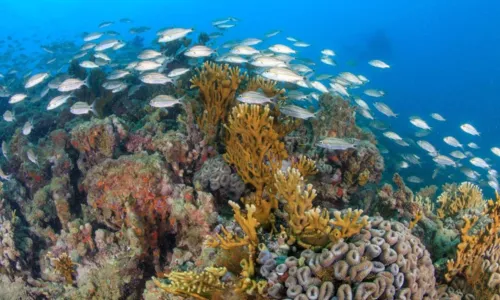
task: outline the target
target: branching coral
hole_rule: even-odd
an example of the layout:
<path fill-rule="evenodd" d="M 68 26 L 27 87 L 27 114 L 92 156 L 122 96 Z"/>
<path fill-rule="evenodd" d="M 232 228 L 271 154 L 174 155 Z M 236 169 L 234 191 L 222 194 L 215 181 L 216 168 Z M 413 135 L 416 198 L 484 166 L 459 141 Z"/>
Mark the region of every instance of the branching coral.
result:
<path fill-rule="evenodd" d="M 229 117 L 227 127 L 226 152 L 224 158 L 229 164 L 234 165 L 238 173 L 244 182 L 252 185 L 255 189 L 253 196 L 244 198 L 245 204 L 254 204 L 257 210 L 255 216 L 261 224 L 268 224 L 270 221 L 270 215 L 271 209 L 277 208 L 277 201 L 272 198 L 268 200 L 264 199 L 264 192 L 266 185 L 272 184 L 273 176 L 273 170 L 280 168 L 282 160 L 287 158 L 288 155 L 283 144 L 279 139 L 279 135 L 273 128 L 274 119 L 270 114 L 269 106 L 250 105 L 246 104 L 241 104 L 233 108 Z"/>
<path fill-rule="evenodd" d="M 240 207 L 235 202 L 229 201 L 229 203 L 233 209 L 235 221 L 239 224 L 245 235 L 242 237 L 235 235 L 223 227 L 222 228 L 223 235 L 217 234 L 215 238 L 209 238 L 206 244 L 210 247 L 217 248 L 219 247 L 226 250 L 244 246 L 248 246 L 251 253 L 255 250 L 258 243 L 258 239 L 256 229 L 259 224 L 257 220 L 253 216 L 256 210 L 255 206 L 246 205 L 247 214 L 245 218 L 241 213 Z"/>
<path fill-rule="evenodd" d="M 350 207 L 343 216 L 340 211 L 335 211 L 334 214 L 335 220 L 331 220 L 330 224 L 334 226 L 336 233 L 334 233 L 335 238 L 339 239 L 344 238 L 348 238 L 354 235 L 359 233 L 368 223 L 368 217 L 366 216 L 360 217 L 363 212 L 362 210 L 352 210 Z"/>
<path fill-rule="evenodd" d="M 448 261 L 447 266 L 448 271 L 444 277 L 450 282 L 455 276 L 463 276 L 473 288 L 476 294 L 479 299 L 490 299 L 493 295 L 500 297 L 500 268 L 498 263 L 500 255 L 500 240 L 499 236 L 500 230 L 500 197 L 497 193 L 496 201 L 488 200 L 484 213 L 490 219 L 490 223 L 476 234 L 473 233 L 473 228 L 477 223 L 479 218 L 477 216 L 471 217 L 464 217 L 465 223 L 461 230 L 461 242 L 458 244 L 456 258 Z"/>
<path fill-rule="evenodd" d="M 191 88 L 198 88 L 200 93 L 200 98 L 203 104 L 203 114 L 198 118 L 197 122 L 201 130 L 204 132 L 209 144 L 212 144 L 218 137 L 221 123 L 225 121 L 229 109 L 233 103 L 238 89 L 242 81 L 246 78 L 246 74 L 240 74 L 240 69 L 237 67 L 231 67 L 226 64 L 222 65 L 218 65 L 212 62 L 204 62 L 202 69 L 197 69 L 198 75 L 193 76 L 191 80 Z"/>
<path fill-rule="evenodd" d="M 55 269 L 64 279 L 66 283 L 67 284 L 72 285 L 73 283 L 73 278 L 75 274 L 75 267 L 76 265 L 68 255 L 69 254 L 65 253 L 62 254 L 57 257 L 52 257 L 50 252 L 46 255 L 51 259 Z"/>
<path fill-rule="evenodd" d="M 173 272 L 168 274 L 169 284 L 162 283 L 157 279 L 153 278 L 156 285 L 165 291 L 172 294 L 192 297 L 196 299 L 210 299 L 215 292 L 220 292 L 225 288 L 225 284 L 219 279 L 227 273 L 226 268 L 207 267 L 204 271 L 198 274 L 198 273 L 192 271 L 186 272 Z"/>
<path fill-rule="evenodd" d="M 456 215 L 461 211 L 468 209 L 481 209 L 486 204 L 483 198 L 482 190 L 477 186 L 469 182 L 463 182 L 458 187 L 455 185 L 445 185 L 444 190 L 438 198 L 440 205 L 437 211 L 438 217 L 443 218 L 452 217 Z"/>

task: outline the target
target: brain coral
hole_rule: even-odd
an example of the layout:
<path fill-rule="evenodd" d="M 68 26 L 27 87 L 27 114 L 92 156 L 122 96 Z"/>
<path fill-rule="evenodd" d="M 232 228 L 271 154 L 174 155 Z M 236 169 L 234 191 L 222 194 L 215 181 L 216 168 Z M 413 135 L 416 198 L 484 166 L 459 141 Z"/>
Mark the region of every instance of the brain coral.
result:
<path fill-rule="evenodd" d="M 429 253 L 419 239 L 411 234 L 410 230 L 401 223 L 393 221 L 386 221 L 381 218 L 373 218 L 369 229 L 365 229 L 347 241 L 341 240 L 333 245 L 330 249 L 325 249 L 320 253 L 316 253 L 310 250 L 303 250 L 299 258 L 290 256 L 283 259 L 272 254 L 267 250 L 261 251 L 257 260 L 260 265 L 260 274 L 268 279 L 269 284 L 268 295 L 275 299 L 287 298 L 296 299 L 339 299 L 436 299 L 437 295 L 435 284 L 434 268 Z"/>

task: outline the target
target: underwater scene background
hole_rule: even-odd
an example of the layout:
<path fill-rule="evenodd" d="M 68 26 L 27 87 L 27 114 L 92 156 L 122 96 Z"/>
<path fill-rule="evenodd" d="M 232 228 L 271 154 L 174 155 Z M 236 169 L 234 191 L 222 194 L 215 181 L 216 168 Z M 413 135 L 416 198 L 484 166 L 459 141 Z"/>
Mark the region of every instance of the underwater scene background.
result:
<path fill-rule="evenodd" d="M 459 1 L 310 1 L 19 1 L 3 0 L 0 4 L 0 143 L 0 299 L 500 299 L 500 205 L 498 173 L 500 158 L 499 84 L 500 76 L 499 3 Z"/>

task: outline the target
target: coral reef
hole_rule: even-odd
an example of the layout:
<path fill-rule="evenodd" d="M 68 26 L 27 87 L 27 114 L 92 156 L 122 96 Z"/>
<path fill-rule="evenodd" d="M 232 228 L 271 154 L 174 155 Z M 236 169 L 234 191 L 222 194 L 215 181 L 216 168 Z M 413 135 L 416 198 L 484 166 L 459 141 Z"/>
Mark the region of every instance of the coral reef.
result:
<path fill-rule="evenodd" d="M 113 158 L 119 149 L 119 143 L 127 138 L 128 132 L 125 126 L 117 117 L 112 116 L 101 120 L 94 119 L 91 121 L 80 124 L 78 126 L 71 130 L 71 137 L 70 142 L 73 147 L 78 150 L 80 155 L 77 164 L 80 170 L 84 172 L 108 158 Z"/>
<path fill-rule="evenodd" d="M 464 182 L 459 185 L 447 185 L 443 187 L 443 191 L 440 195 L 437 200 L 440 206 L 437 210 L 437 214 L 439 218 L 444 218 L 456 216 L 461 211 L 469 209 L 472 210 L 477 209 L 481 210 L 486 203 L 483 199 L 482 191 L 475 185 L 469 182 Z"/>

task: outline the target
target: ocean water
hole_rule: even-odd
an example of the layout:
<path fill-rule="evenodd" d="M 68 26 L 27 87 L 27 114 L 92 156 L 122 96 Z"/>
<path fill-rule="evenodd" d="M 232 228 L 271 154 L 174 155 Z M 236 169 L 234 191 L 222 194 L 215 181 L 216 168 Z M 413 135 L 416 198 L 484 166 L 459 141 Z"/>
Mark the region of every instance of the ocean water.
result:
<path fill-rule="evenodd" d="M 113 62 L 123 67 L 143 49 L 160 49 L 156 34 L 158 30 L 171 27 L 194 28 L 188 36 L 195 44 L 200 33 L 220 32 L 222 36 L 206 43 L 216 54 L 195 61 L 177 60 L 192 70 L 202 65 L 203 61 L 217 59 L 229 51 L 221 45 L 229 41 L 255 37 L 264 40 L 254 48 L 263 50 L 276 43 L 293 46 L 286 36 L 308 43 L 309 47 L 293 47 L 297 52 L 294 57 L 314 60 L 313 72 L 306 76 L 309 81 L 321 73 L 336 76 L 343 71 L 365 76 L 369 82 L 357 87 L 349 86 L 350 97 L 343 97 L 353 105 L 357 95 L 367 102 L 375 119 L 384 123 L 389 129 L 380 131 L 370 126 L 370 121 L 356 113 L 357 125 L 373 132 L 384 158 L 385 169 L 380 180 L 371 186 L 375 192 L 395 174 L 400 173 L 414 192 L 423 186 L 469 181 L 479 186 L 486 198 L 493 198 L 498 184 L 496 170 L 500 168 L 500 148 L 497 155 L 490 149 L 500 146 L 500 63 L 500 2 L 490 1 L 342 1 L 221 1 L 170 1 L 22 0 L 0 0 L 0 75 L 0 91 L 4 88 L 12 94 L 26 92 L 22 86 L 29 75 L 47 71 L 50 77 L 42 85 L 57 75 L 67 73 L 71 56 L 78 53 L 84 35 L 90 32 L 113 30 L 120 34 L 115 37 L 127 44 L 115 54 L 128 53 L 121 62 L 113 56 Z M 43 124 L 48 98 L 22 104 L 22 109 L 8 103 L 10 95 L 0 99 L 0 116 L 10 109 L 22 119 L 2 125 L 1 140 L 12 143 L 15 130 L 23 127 L 28 120 L 36 120 L 35 125 Z M 78 115 L 69 113 L 70 106 L 79 99 L 51 112 L 50 125 L 35 126 L 27 142 L 41 153 L 43 145 L 37 144 L 54 130 L 64 128 L 68 132 L 81 122 L 91 120 L 91 114 Z M 466 159 L 451 158 L 455 166 L 439 166 L 425 150 L 415 143 L 423 139 L 434 145 L 438 153 L 448 156 L 452 150 L 468 151 Z M 409 122 L 414 115 L 422 118 L 432 128 L 425 137 L 415 137 L 418 128 Z M 19 178 L 24 177 L 3 157 L 0 165 L 4 172 L 19 181 L 21 186 L 28 186 Z M 212 21 L 230 16 L 237 19 L 233 28 L 222 30 L 213 26 Z M 402 154 L 414 154 L 420 157 L 421 164 L 402 169 L 399 165 L 403 161 Z M 390 118 L 377 111 L 373 105 L 376 101 L 386 103 L 399 116 Z M 321 51 L 326 48 L 334 50 L 336 67 L 321 63 Z M 395 132 L 410 144 L 406 148 L 382 135 L 386 131 Z M 450 147 L 442 139 L 447 136 L 454 136 L 464 145 L 463 149 Z M 377 89 L 385 91 L 384 97 L 374 98 L 362 93 L 367 89 Z M 463 131 L 460 126 L 465 123 L 472 124 L 481 135 L 474 136 Z M 375 59 L 381 60 L 391 66 L 385 69 L 373 67 L 368 62 Z M 484 159 L 489 166 L 481 168 L 470 162 L 473 157 Z M 147 26 L 151 28 L 140 34 L 129 33 L 131 27 Z M 60 43 L 68 43 L 71 54 L 61 54 Z M 447 121 L 441 122 L 431 118 L 430 113 L 440 113 Z M 38 163 L 48 169 L 50 157 L 43 157 Z M 26 198 L 32 198 L 37 189 L 29 185 Z M 317 101 L 311 100 L 304 108 L 320 108 Z M 472 179 L 464 174 L 465 169 L 474 170 L 476 178 Z M 279 29 L 279 35 L 264 39 L 266 33 Z M 412 183 L 407 180 L 411 175 L 421 179 L 422 183 Z M 59 124 L 54 115 L 72 119 Z M 100 29 L 99 24 L 106 21 L 115 22 L 110 26 Z M 77 153 L 69 151 L 73 163 L 77 164 Z M 319 91 L 309 87 L 299 89 L 306 93 Z M 86 195 L 80 190 L 73 195 L 75 199 Z M 479 150 L 466 146 L 470 142 L 477 143 Z M 253 74 L 254 70 L 243 63 L 242 68 Z M 131 129 L 141 122 L 128 121 Z M 118 22 L 123 18 L 130 18 L 132 23 Z M 134 39 L 142 38 L 142 44 L 134 45 Z M 34 99 L 34 93 L 28 92 L 28 102 Z M 6 156 L 25 156 L 23 153 L 10 153 Z M 57 58 L 57 63 L 49 65 L 46 61 Z M 290 88 L 290 84 L 278 83 L 280 87 Z M 102 67 L 108 73 L 116 67 Z M 119 111 L 116 98 L 113 112 Z M 43 47 L 53 49 L 50 54 Z M 128 80 L 127 90 L 133 86 Z M 42 176 L 50 177 L 50 170 Z M 144 99 L 144 105 L 148 105 L 149 99 Z M 327 87 L 329 80 L 322 80 Z M 130 75 L 137 79 L 138 73 Z M 61 224 L 52 226 L 60 229 Z"/>

